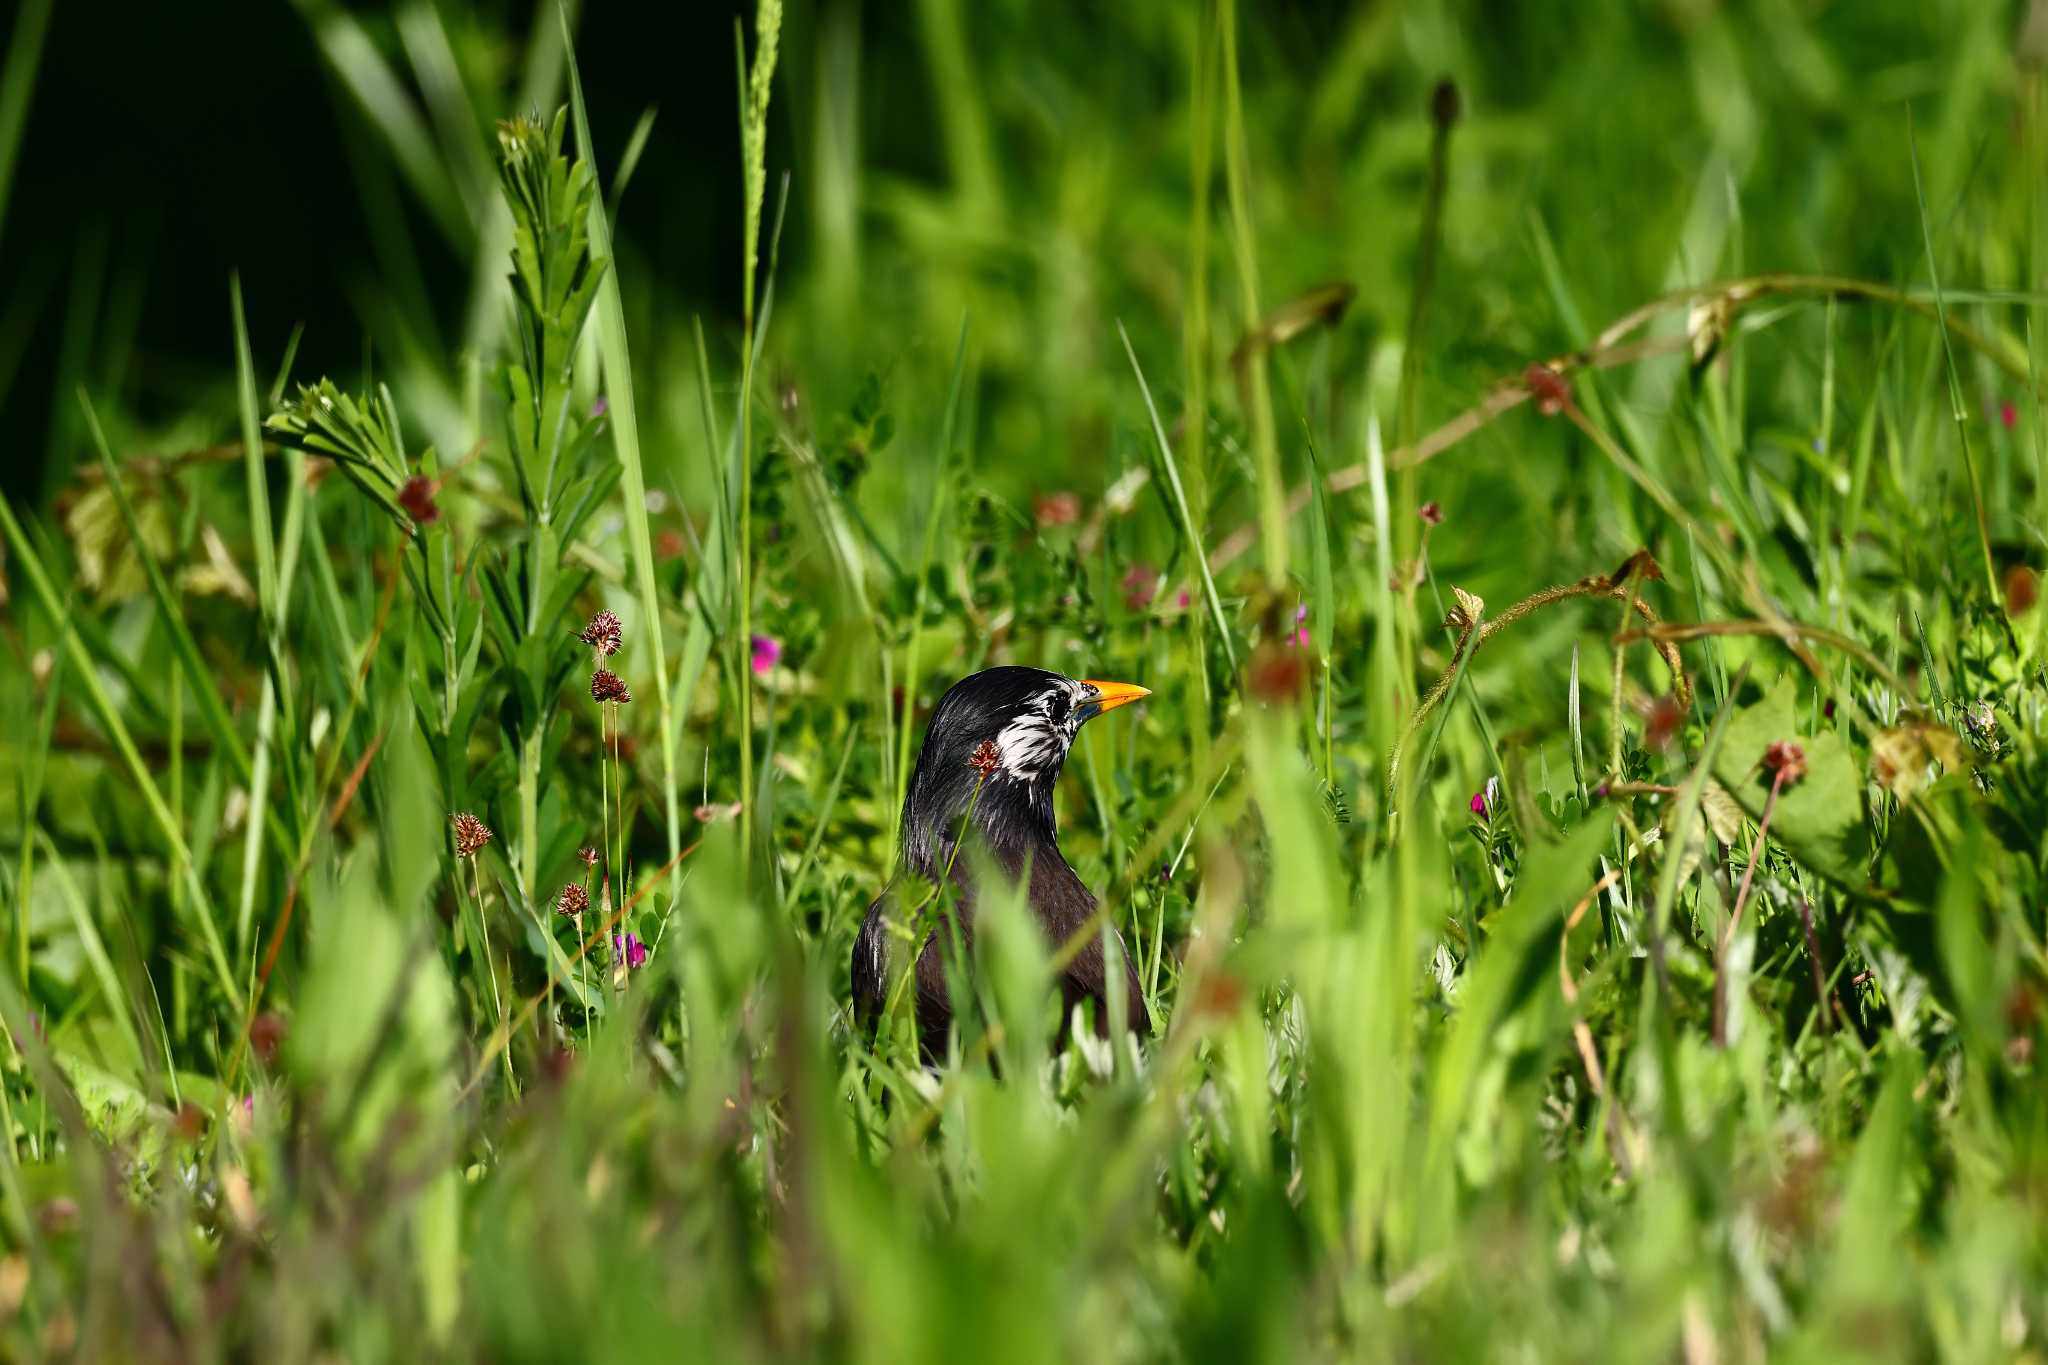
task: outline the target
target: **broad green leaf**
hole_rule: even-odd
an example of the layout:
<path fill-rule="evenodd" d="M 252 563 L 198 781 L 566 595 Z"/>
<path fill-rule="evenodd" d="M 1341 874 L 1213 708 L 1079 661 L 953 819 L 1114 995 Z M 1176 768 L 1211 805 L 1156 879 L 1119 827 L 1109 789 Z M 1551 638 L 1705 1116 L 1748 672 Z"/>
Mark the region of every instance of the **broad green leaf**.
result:
<path fill-rule="evenodd" d="M 1792 680 L 1784 678 L 1761 700 L 1735 712 L 1714 761 L 1714 775 L 1752 819 L 1760 819 L 1774 776 L 1762 763 L 1768 746 L 1783 740 L 1798 744 L 1805 754 L 1804 777 L 1783 787 L 1771 819 L 1770 835 L 1804 865 L 1836 883 L 1858 886 L 1865 881 L 1871 843 L 1863 805 L 1864 774 L 1838 733 L 1801 734 Z"/>

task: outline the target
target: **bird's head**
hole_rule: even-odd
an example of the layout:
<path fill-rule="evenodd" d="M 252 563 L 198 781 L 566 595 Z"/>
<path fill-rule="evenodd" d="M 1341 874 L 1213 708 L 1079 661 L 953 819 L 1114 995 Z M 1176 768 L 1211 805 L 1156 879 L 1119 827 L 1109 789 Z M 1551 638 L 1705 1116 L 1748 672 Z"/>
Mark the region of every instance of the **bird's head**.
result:
<path fill-rule="evenodd" d="M 972 804 L 975 824 L 994 852 L 1012 856 L 1054 841 L 1052 791 L 1080 725 L 1097 715 L 1149 695 L 1148 689 L 1131 684 L 1073 679 L 1033 667 L 1007 666 L 987 669 L 959 681 L 940 699 L 931 719 L 904 804 L 903 849 L 912 868 L 935 877 L 960 817 Z"/>

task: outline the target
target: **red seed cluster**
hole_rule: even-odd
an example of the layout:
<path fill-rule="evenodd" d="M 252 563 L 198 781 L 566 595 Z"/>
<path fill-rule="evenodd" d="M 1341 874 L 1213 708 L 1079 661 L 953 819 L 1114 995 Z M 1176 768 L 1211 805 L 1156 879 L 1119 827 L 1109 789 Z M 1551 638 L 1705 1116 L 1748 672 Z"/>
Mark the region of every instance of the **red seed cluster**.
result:
<path fill-rule="evenodd" d="M 1555 370 L 1544 364 L 1533 363 L 1525 369 L 1524 384 L 1536 401 L 1539 412 L 1546 416 L 1553 416 L 1562 411 L 1570 402 L 1570 387 L 1564 377 Z"/>
<path fill-rule="evenodd" d="M 593 673 L 591 684 L 591 694 L 594 701 L 601 703 L 608 702 L 627 703 L 632 700 L 629 689 L 623 679 L 608 669 L 600 668 Z"/>
<path fill-rule="evenodd" d="M 473 858 L 492 839 L 493 834 L 489 827 L 471 813 L 462 812 L 451 815 L 458 857 Z"/>
<path fill-rule="evenodd" d="M 563 886 L 558 894 L 556 905 L 557 913 L 574 918 L 581 915 L 588 909 L 588 893 L 582 885 L 577 883 L 570 883 Z"/>
<path fill-rule="evenodd" d="M 609 657 L 616 654 L 622 643 L 622 627 L 619 617 L 607 610 L 600 610 L 591 619 L 578 637 L 601 657 Z"/>
<path fill-rule="evenodd" d="M 1781 784 L 1789 785 L 1800 780 L 1806 773 L 1806 757 L 1802 748 L 1792 741 L 1775 741 L 1767 748 L 1763 760 L 1764 766 L 1776 775 Z"/>
<path fill-rule="evenodd" d="M 969 758 L 969 766 L 985 779 L 993 776 L 1000 766 L 1001 758 L 999 747 L 991 740 L 983 740 Z"/>
<path fill-rule="evenodd" d="M 408 480 L 397 496 L 398 503 L 413 522 L 423 526 L 439 520 L 441 513 L 436 498 L 440 482 L 416 475 Z"/>

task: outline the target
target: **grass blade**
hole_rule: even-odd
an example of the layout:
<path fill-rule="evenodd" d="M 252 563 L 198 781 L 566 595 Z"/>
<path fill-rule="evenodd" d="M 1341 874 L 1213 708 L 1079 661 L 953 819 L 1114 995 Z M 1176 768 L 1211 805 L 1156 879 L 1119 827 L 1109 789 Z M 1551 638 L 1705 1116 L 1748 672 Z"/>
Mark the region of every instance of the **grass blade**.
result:
<path fill-rule="evenodd" d="M 1988 518 L 1979 476 L 1972 456 L 1967 417 L 1948 321 L 1925 198 L 1911 106 L 1907 105 L 1907 132 L 1914 190 L 1930 278 L 1937 326 L 1942 342 L 1951 411 L 1971 495 L 1973 511 L 1982 551 L 1988 600 L 1995 604 L 2001 602 L 1988 528 Z"/>
<path fill-rule="evenodd" d="M 1231 630 L 1225 617 L 1210 569 L 1208 556 L 1200 530 L 1193 518 L 1174 457 L 1150 390 L 1126 330 L 1119 321 L 1118 331 L 1143 397 L 1161 464 L 1189 551 L 1196 565 L 1204 589 L 1204 598 L 1233 673 L 1238 666 Z"/>
<path fill-rule="evenodd" d="M 243 999 L 213 918 L 211 902 L 199 877 L 178 825 L 146 765 L 127 727 L 100 680 L 80 636 L 55 591 L 44 565 L 7 499 L 0 499 L 0 526 L 35 597 L 55 627 L 90 706 L 136 784 L 170 850 L 189 897 L 186 910 L 207 953 L 223 994 L 237 1012 Z"/>
<path fill-rule="evenodd" d="M 621 466 L 624 516 L 647 649 L 651 652 L 661 742 L 665 830 L 671 865 L 668 888 L 673 902 L 679 878 L 680 828 L 672 705 L 661 627 L 661 603 L 656 584 L 637 411 L 619 276 L 601 191 L 591 205 L 589 226 L 592 256 L 612 261 L 599 286 L 596 321 L 614 444 Z M 582 154 L 596 176 L 597 162 L 565 11 L 561 14 L 575 130 Z"/>
<path fill-rule="evenodd" d="M 18 11 L 4 66 L 0 71 L 0 233 L 4 233 L 15 162 L 19 151 L 52 8 L 52 0 L 26 0 Z"/>

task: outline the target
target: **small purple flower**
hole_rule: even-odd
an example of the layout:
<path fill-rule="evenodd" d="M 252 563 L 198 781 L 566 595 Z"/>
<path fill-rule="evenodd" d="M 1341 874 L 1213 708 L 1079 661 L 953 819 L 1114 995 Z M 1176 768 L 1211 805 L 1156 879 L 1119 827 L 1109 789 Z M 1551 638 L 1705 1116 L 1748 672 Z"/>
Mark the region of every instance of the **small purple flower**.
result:
<path fill-rule="evenodd" d="M 772 637 L 763 635 L 753 635 L 751 639 L 751 667 L 756 674 L 766 675 L 780 662 L 783 647 L 779 641 Z"/>
<path fill-rule="evenodd" d="M 1470 802 L 1471 812 L 1482 819 L 1490 819 L 1492 811 L 1497 807 L 1499 796 L 1499 783 L 1497 777 L 1489 777 L 1483 788 L 1472 795 Z"/>
<path fill-rule="evenodd" d="M 593 419 L 604 417 L 608 411 L 608 399 L 603 395 L 598 395 L 591 405 L 590 414 Z"/>
<path fill-rule="evenodd" d="M 615 960 L 622 957 L 629 970 L 641 968 L 647 960 L 648 950 L 646 946 L 635 934 L 628 932 L 622 937 L 615 932 L 612 936 L 612 943 Z"/>
<path fill-rule="evenodd" d="M 1304 603 L 1298 606 L 1295 616 L 1296 627 L 1295 634 L 1295 643 L 1302 647 L 1307 647 L 1310 642 L 1310 632 L 1305 623 L 1308 616 L 1308 606 Z"/>

